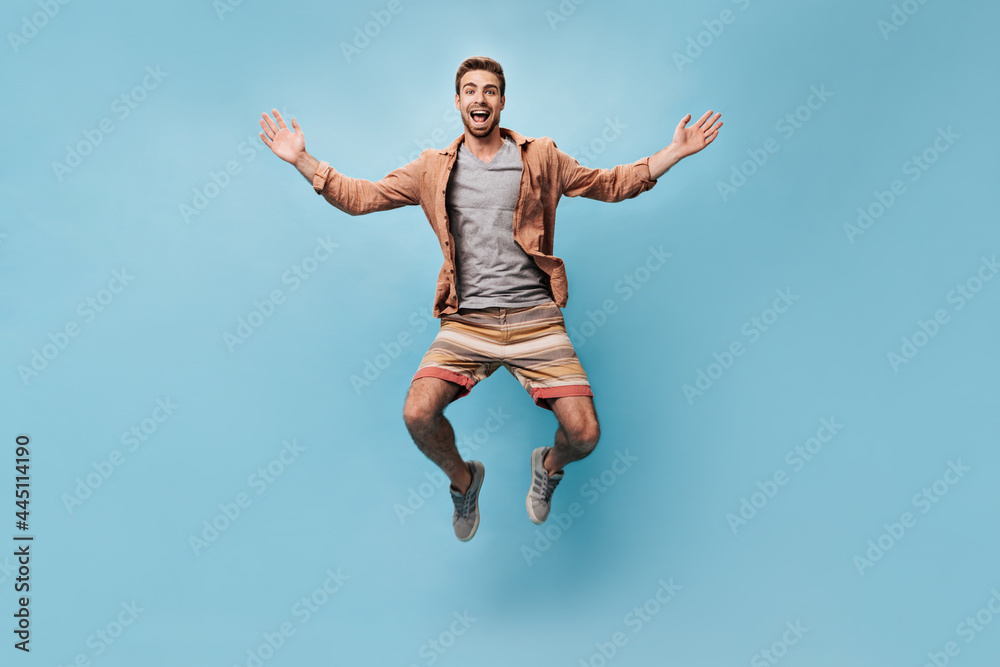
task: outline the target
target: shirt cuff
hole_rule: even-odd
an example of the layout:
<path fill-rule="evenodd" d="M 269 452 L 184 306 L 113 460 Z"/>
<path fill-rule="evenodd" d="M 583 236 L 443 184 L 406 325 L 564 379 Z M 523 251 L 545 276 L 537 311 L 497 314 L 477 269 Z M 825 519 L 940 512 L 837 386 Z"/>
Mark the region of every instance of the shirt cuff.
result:
<path fill-rule="evenodd" d="M 644 184 L 649 184 L 647 189 L 653 187 L 658 181 L 651 178 L 651 172 L 648 163 L 650 158 L 648 156 L 638 160 L 635 164 L 640 179 Z"/>
<path fill-rule="evenodd" d="M 313 189 L 317 194 L 321 194 L 325 187 L 328 178 L 330 164 L 325 161 L 321 161 L 318 165 L 312 181 Z"/>

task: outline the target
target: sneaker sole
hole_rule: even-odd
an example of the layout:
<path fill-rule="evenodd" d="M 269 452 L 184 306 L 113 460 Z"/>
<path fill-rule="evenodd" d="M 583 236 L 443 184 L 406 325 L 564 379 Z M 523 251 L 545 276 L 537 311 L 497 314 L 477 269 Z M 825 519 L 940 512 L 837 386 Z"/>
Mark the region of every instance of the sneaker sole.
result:
<path fill-rule="evenodd" d="M 544 520 L 538 520 L 534 514 L 532 509 L 532 505 L 529 492 L 529 495 L 526 499 L 526 504 L 527 512 L 531 521 L 536 525 L 540 525 L 546 521 Z"/>

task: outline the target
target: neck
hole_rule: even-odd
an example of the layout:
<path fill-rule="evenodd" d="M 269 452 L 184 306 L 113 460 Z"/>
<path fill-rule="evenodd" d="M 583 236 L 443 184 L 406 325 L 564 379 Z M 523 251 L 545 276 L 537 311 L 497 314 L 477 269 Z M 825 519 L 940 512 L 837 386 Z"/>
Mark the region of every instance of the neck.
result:
<path fill-rule="evenodd" d="M 477 137 L 473 135 L 466 128 L 464 141 L 468 149 L 478 158 L 486 162 L 490 161 L 496 154 L 502 146 L 504 140 L 500 133 L 498 125 L 489 135 L 482 137 Z"/>

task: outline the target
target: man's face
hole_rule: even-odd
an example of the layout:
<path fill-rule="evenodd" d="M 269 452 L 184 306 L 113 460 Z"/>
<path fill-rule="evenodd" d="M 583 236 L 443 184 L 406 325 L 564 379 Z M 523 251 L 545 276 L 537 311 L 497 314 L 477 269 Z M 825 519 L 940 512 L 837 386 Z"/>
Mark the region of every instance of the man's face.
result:
<path fill-rule="evenodd" d="M 456 108 L 460 111 L 466 131 L 477 137 L 487 137 L 499 124 L 500 112 L 504 107 L 504 98 L 500 96 L 499 78 L 496 74 L 482 70 L 472 70 L 462 76 L 459 92 L 456 96 Z"/>

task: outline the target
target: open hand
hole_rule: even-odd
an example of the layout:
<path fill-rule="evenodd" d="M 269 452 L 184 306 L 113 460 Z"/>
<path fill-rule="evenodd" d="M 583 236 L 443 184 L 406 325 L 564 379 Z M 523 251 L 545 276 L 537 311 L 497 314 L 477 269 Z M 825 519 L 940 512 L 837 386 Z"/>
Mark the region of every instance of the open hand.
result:
<path fill-rule="evenodd" d="M 259 133 L 262 140 L 278 157 L 290 163 L 294 164 L 299 157 L 305 150 L 304 136 L 295 118 L 292 118 L 292 130 L 288 129 L 281 115 L 276 109 L 272 109 L 276 122 L 265 112 L 262 116 L 260 124 L 264 131 Z"/>
<path fill-rule="evenodd" d="M 714 140 L 723 124 L 721 121 L 714 123 L 721 117 L 721 113 L 717 113 L 709 120 L 712 111 L 710 110 L 690 127 L 685 127 L 692 117 L 691 114 L 687 114 L 680 122 L 676 128 L 673 140 L 674 147 L 679 158 L 687 157 L 701 150 Z"/>

